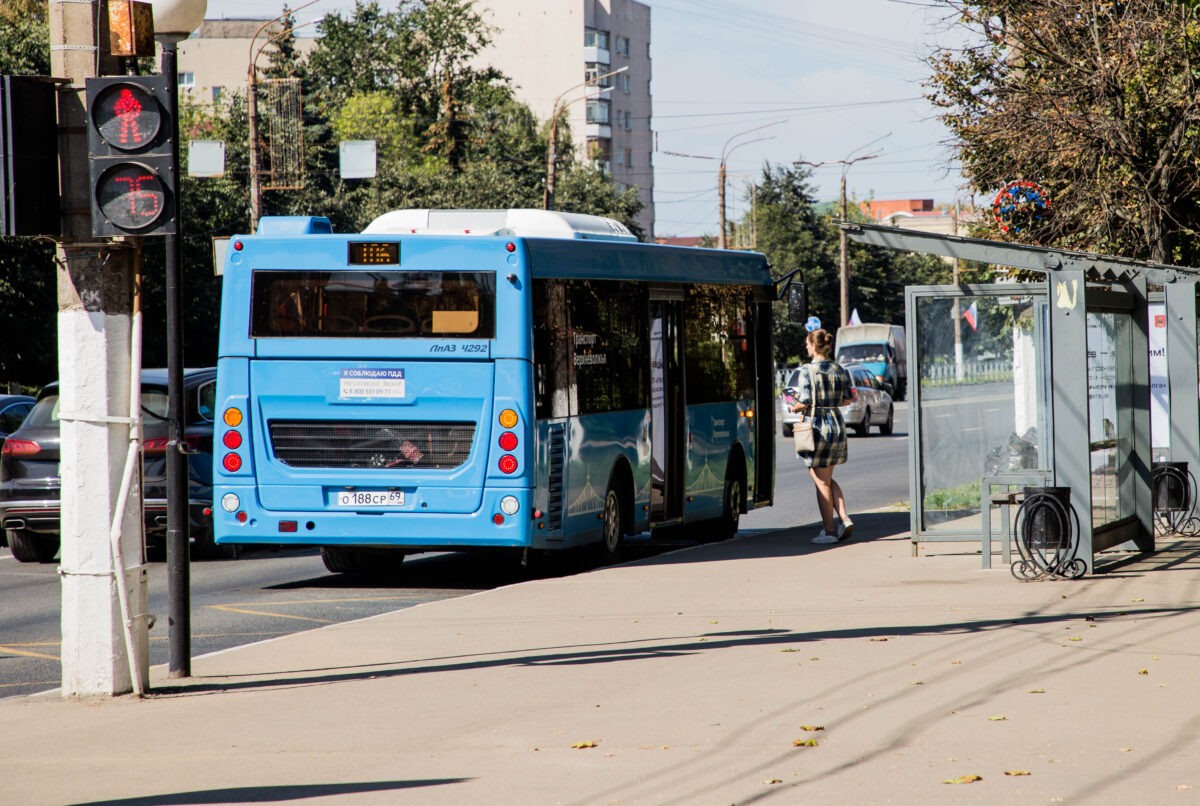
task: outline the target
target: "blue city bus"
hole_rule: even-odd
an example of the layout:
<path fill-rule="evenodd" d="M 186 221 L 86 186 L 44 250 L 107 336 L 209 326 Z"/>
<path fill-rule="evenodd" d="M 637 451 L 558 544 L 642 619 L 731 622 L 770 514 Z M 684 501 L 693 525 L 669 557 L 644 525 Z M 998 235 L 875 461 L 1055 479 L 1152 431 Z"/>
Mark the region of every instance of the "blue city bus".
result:
<path fill-rule="evenodd" d="M 327 218 L 264 217 L 255 235 L 234 236 L 226 251 L 217 371 L 218 419 L 214 441 L 214 531 L 217 544 L 318 545 L 331 572 L 371 571 L 413 552 L 497 547 L 539 551 L 593 545 L 609 559 L 619 556 L 626 536 L 670 528 L 702 540 L 735 534 L 741 513 L 773 503 L 774 421 L 771 309 L 776 287 L 761 253 L 640 244 L 622 224 L 605 218 L 535 210 L 403 210 L 382 215 L 359 234 L 334 234 Z"/>

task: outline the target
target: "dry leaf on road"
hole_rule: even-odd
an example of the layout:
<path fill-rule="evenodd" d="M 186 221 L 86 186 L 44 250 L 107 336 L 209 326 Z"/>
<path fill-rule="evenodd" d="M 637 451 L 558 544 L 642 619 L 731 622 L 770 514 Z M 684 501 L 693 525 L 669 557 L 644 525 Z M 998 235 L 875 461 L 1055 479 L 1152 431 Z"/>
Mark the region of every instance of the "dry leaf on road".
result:
<path fill-rule="evenodd" d="M 972 774 L 970 774 L 944 780 L 943 783 L 948 784 L 965 784 L 977 782 L 983 780 L 981 776 Z"/>

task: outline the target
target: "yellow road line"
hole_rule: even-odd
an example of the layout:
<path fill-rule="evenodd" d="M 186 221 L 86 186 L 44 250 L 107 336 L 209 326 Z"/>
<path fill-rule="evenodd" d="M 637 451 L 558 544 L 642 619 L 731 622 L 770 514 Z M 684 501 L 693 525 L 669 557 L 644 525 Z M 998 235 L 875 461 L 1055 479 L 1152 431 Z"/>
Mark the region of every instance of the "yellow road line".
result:
<path fill-rule="evenodd" d="M 235 607 L 228 605 L 210 605 L 206 607 L 227 612 L 264 616 L 307 621 L 326 624 L 337 623 L 331 620 L 268 612 Z"/>
<path fill-rule="evenodd" d="M 61 685 L 61 680 L 53 680 L 49 681 L 26 681 L 14 683 L 0 683 L 0 688 L 13 687 L 36 686 L 57 686 Z"/>
<path fill-rule="evenodd" d="M 15 655 L 53 660 L 62 660 L 59 656 L 19 649 L 11 645 L 0 645 L 0 653 L 7 653 Z M 43 646 L 47 644 L 32 644 L 35 646 Z"/>

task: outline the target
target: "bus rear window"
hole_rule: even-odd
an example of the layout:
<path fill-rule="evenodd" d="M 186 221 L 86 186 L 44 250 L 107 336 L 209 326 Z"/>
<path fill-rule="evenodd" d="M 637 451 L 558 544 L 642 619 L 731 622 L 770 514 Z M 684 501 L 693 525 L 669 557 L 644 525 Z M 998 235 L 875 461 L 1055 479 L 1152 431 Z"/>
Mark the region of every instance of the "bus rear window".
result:
<path fill-rule="evenodd" d="M 259 270 L 253 273 L 251 311 L 251 336 L 257 338 L 289 337 L 348 338 L 493 338 L 495 328 L 495 272 L 448 271 L 444 272 L 356 270 L 324 271 Z"/>

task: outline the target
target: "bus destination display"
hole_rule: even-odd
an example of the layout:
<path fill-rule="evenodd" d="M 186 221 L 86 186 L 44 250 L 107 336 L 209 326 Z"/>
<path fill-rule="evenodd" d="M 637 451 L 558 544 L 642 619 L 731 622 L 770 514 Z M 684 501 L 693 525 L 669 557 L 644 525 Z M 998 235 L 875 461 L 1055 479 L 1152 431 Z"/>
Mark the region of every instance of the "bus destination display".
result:
<path fill-rule="evenodd" d="M 348 245 L 348 263 L 352 265 L 382 265 L 393 264 L 398 265 L 400 261 L 400 242 L 372 242 L 350 241 Z"/>

